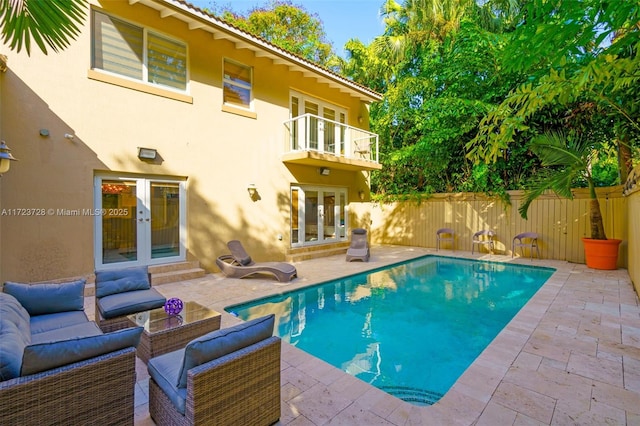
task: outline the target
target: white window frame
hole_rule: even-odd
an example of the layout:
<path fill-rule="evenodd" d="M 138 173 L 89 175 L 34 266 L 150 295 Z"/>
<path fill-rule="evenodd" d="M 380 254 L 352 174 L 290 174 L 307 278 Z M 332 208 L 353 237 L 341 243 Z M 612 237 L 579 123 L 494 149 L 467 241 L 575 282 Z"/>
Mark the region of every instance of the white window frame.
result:
<path fill-rule="evenodd" d="M 223 105 L 228 107 L 233 108 L 254 112 L 254 106 L 253 73 L 253 67 L 248 65 L 226 57 L 222 57 L 222 81 L 223 101 Z M 224 98 L 225 84 L 228 84 L 232 86 L 236 86 L 242 89 L 249 90 L 249 106 L 247 107 L 231 103 L 224 102 Z M 228 62 L 237 66 L 245 68 L 249 70 L 249 84 L 243 84 L 233 80 L 226 78 L 225 65 Z"/>
<path fill-rule="evenodd" d="M 92 27 L 91 36 L 91 69 L 127 80 L 179 93 L 189 93 L 190 89 L 190 79 L 189 46 L 185 41 L 168 34 L 145 26 L 133 21 L 96 9 L 91 9 L 91 22 Z M 115 72 L 103 69 L 95 66 L 95 57 L 96 41 L 94 37 L 95 14 L 98 13 L 132 26 L 136 27 L 142 30 L 142 46 L 143 50 L 142 73 L 139 79 Z M 184 78 L 185 78 L 185 85 L 184 89 L 177 88 L 172 86 L 156 83 L 149 81 L 148 60 L 149 60 L 148 49 L 148 36 L 149 32 L 158 37 L 166 38 L 170 41 L 184 46 L 185 62 L 186 66 Z"/>

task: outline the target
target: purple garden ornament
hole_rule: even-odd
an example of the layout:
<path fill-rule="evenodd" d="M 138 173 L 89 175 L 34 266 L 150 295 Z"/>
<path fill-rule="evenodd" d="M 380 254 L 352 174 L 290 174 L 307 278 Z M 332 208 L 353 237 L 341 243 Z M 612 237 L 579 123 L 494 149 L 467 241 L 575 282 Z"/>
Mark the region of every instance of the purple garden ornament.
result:
<path fill-rule="evenodd" d="M 183 307 L 183 303 L 181 299 L 177 298 L 171 298 L 166 301 L 166 302 L 164 306 L 164 309 L 167 314 L 172 315 L 177 315 L 182 311 Z"/>

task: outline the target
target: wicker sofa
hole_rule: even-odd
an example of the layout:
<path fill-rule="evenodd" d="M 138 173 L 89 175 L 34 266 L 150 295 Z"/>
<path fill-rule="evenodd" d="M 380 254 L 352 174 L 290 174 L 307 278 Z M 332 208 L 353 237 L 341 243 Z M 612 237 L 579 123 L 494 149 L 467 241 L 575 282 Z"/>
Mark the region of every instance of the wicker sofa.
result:
<path fill-rule="evenodd" d="M 132 425 L 134 420 L 135 348 L 139 341 L 142 328 L 131 328 L 105 334 L 84 314 L 84 280 L 54 284 L 32 284 L 6 283 L 0 295 L 0 422 L 4 425 Z"/>
<path fill-rule="evenodd" d="M 149 410 L 151 417 L 158 426 L 168 425 L 269 425 L 278 422 L 281 413 L 280 376 L 281 340 L 273 335 L 274 314 L 231 327 L 215 331 L 193 340 L 183 349 L 152 358 L 148 363 L 149 377 Z"/>

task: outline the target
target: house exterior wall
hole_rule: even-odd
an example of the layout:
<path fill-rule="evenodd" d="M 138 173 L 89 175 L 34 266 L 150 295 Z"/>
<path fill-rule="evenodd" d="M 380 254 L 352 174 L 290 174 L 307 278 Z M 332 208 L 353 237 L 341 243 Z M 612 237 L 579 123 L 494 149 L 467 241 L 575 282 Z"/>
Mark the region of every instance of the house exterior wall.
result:
<path fill-rule="evenodd" d="M 517 211 L 524 199 L 522 191 L 508 191 L 512 204 L 508 206 L 498 199 L 474 193 L 436 194 L 418 205 L 414 202 L 399 202 L 387 204 L 369 203 L 354 204 L 351 209 L 354 216 L 351 225 L 369 228 L 371 241 L 375 244 L 391 244 L 435 248 L 436 231 L 440 228 L 453 228 L 455 232 L 456 250 L 471 251 L 471 241 L 474 233 L 483 229 L 490 229 L 496 232 L 495 249 L 496 253 L 511 254 L 511 246 L 514 236 L 523 232 L 538 232 L 541 258 L 560 260 L 585 264 L 584 249 L 581 238 L 590 236 L 589 215 L 589 194 L 587 189 L 574 189 L 574 199 L 570 200 L 558 197 L 550 193 L 533 200 L 528 213 L 529 220 L 522 219 Z M 631 267 L 632 259 L 637 259 L 637 247 L 632 246 L 637 236 L 637 220 L 631 213 L 634 207 L 637 211 L 638 201 L 631 197 L 622 197 L 622 186 L 598 189 L 606 236 L 623 240 L 619 248 L 618 267 Z"/>
<path fill-rule="evenodd" d="M 287 166 L 280 159 L 285 147 L 283 122 L 289 118 L 289 92 L 293 89 L 347 109 L 349 125 L 363 127 L 358 120 L 368 124 L 367 106 L 361 100 L 326 84 L 320 84 L 314 76 L 294 71 L 223 39 L 214 39 L 211 34 L 201 30 L 189 30 L 187 24 L 171 17 L 161 18 L 158 12 L 141 4 L 93 0 L 92 7 L 183 41 L 188 44 L 189 82 L 188 96 L 176 96 L 91 71 L 91 36 L 90 13 L 79 37 L 64 51 L 45 55 L 35 49 L 30 54 L 10 52 L 5 45 L 0 51 L 9 53 L 9 68 L 1 78 L 0 98 L 2 127 L 0 133 L 19 160 L 0 181 L 0 207 L 4 211 L 0 224 L 1 239 L 0 280 L 36 281 L 91 274 L 94 269 L 94 218 L 90 216 L 67 216 L 63 212 L 94 208 L 94 177 L 96 173 L 107 173 L 180 178 L 187 182 L 187 259 L 198 259 L 207 270 L 216 270 L 214 259 L 226 251 L 225 242 L 231 239 L 241 239 L 256 260 L 282 260 L 289 246 L 290 186 L 295 183 L 347 187 L 350 200 L 358 199 L 358 191 L 368 184 L 365 173 L 335 170 L 330 176 L 320 176 L 315 168 L 307 166 Z M 225 57 L 252 67 L 255 114 L 227 112 L 222 107 L 222 68 Z M 137 147 L 156 148 L 162 160 L 154 164 L 137 159 Z M 246 190 L 250 182 L 258 188 L 259 200 L 253 201 Z M 40 129 L 46 129 L 48 136 L 41 136 Z"/>

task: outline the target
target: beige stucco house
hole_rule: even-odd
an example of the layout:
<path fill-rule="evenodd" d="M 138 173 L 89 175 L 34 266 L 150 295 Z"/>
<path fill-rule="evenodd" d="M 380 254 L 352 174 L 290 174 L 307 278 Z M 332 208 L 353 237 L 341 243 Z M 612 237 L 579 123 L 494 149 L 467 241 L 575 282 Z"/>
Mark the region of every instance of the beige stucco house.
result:
<path fill-rule="evenodd" d="M 349 206 L 369 198 L 369 171 L 378 169 L 378 136 L 367 131 L 369 104 L 381 100 L 380 94 L 241 31 L 180 0 L 91 1 L 80 36 L 66 50 L 46 55 L 34 49 L 29 57 L 0 45 L 0 53 L 7 55 L 7 69 L 0 74 L 0 135 L 18 160 L 0 179 L 0 280 L 37 281 L 87 275 L 95 270 L 140 265 L 155 265 L 196 260 L 207 270 L 216 271 L 215 258 L 224 253 L 227 240 L 240 239 L 256 260 L 283 260 L 305 251 L 344 247 L 357 220 L 349 214 Z"/>

